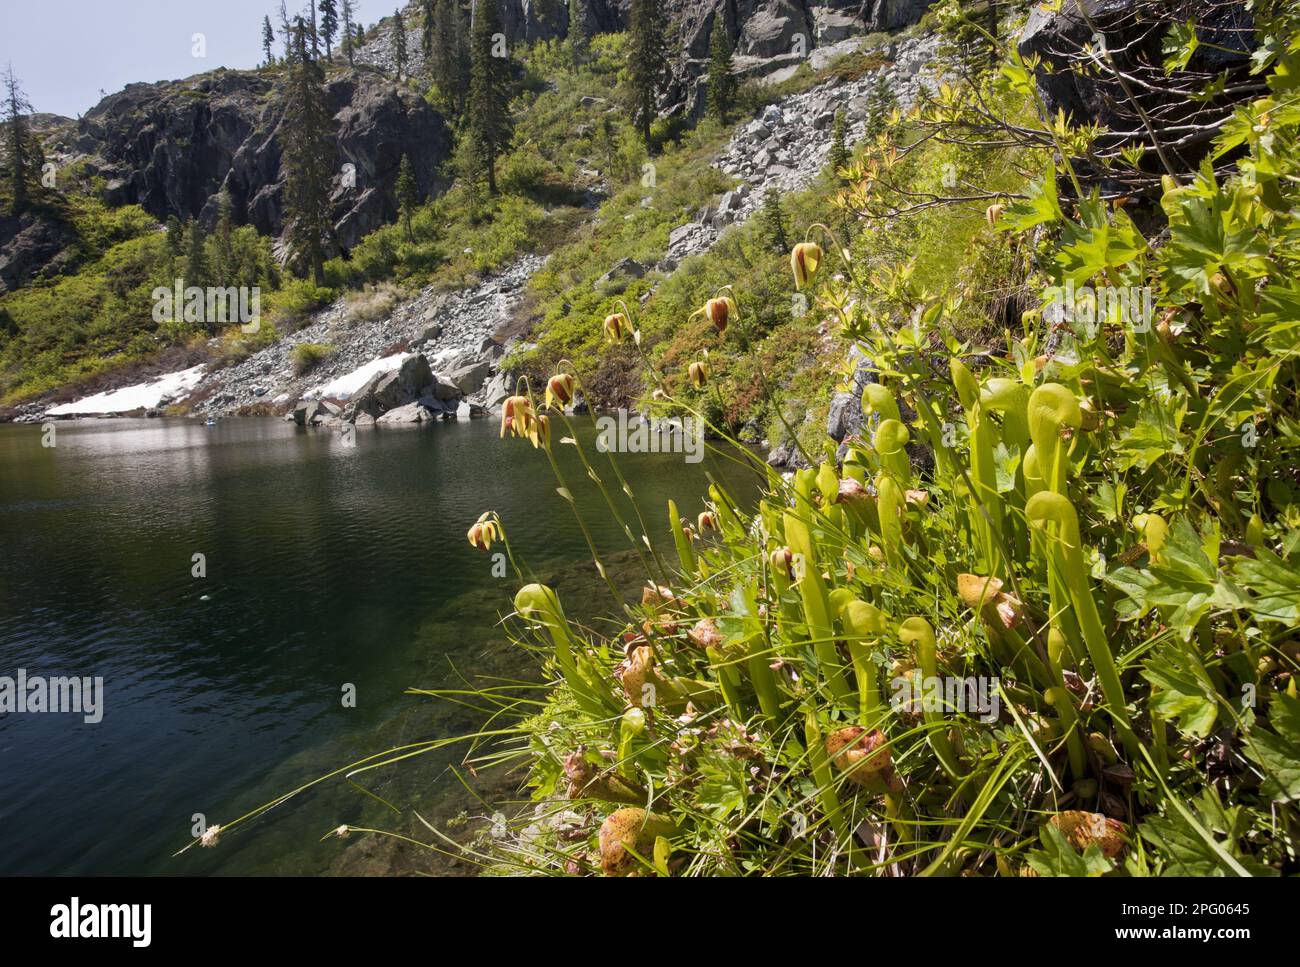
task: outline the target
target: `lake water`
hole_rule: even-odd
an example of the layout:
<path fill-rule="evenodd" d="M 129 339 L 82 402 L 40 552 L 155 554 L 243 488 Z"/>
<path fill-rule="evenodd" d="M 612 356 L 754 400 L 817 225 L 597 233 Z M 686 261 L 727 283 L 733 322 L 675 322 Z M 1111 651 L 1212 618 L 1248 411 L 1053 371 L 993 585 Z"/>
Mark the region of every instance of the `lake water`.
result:
<path fill-rule="evenodd" d="M 472 714 L 404 689 L 446 687 L 479 674 L 526 678 L 532 660 L 507 648 L 495 619 L 508 611 L 517 580 L 493 576 L 491 556 L 469 548 L 464 532 L 483 510 L 494 509 L 504 518 L 516 554 L 539 574 L 558 572 L 567 609 L 610 611 L 609 593 L 589 576 L 585 543 L 541 453 L 518 441 L 500 441 L 494 420 L 360 431 L 351 447 L 337 434 L 258 418 L 207 426 L 182 420 L 112 420 L 57 424 L 55 447 L 44 447 L 41 427 L 0 425 L 0 674 L 103 676 L 105 712 L 98 725 L 67 714 L 0 714 L 0 873 L 140 874 L 365 872 L 383 870 L 383 858 L 358 849 L 340 866 L 341 842 L 320 838 L 338 823 L 382 823 L 395 815 L 373 798 L 340 780 L 300 797 L 223 839 L 217 848 L 171 855 L 191 839 L 195 813 L 220 824 L 341 765 L 401 743 L 457 734 L 475 725 Z M 620 456 L 655 538 L 667 544 L 666 499 L 694 517 L 711 472 L 745 497 L 758 479 L 721 456 L 690 466 L 678 454 Z M 366 777 L 367 788 L 400 807 L 438 813 L 440 803 L 464 792 L 446 767 L 462 754 L 450 751 Z M 629 547 L 569 447 L 556 446 L 604 553 Z M 195 554 L 204 555 L 206 577 L 193 577 Z M 355 688 L 356 707 L 344 707 L 344 687 Z"/>

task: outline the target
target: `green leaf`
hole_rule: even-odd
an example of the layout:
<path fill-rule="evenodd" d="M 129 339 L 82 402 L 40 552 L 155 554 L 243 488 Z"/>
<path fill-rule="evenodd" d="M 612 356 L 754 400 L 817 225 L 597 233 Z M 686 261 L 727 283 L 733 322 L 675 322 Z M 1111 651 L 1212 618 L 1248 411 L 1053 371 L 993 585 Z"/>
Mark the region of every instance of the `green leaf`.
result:
<path fill-rule="evenodd" d="M 1185 23 L 1173 25 L 1162 41 L 1162 53 L 1164 57 L 1164 69 L 1167 74 L 1185 68 L 1199 46 L 1195 22 L 1192 18 Z"/>
<path fill-rule="evenodd" d="M 1005 211 L 996 226 L 997 230 L 1022 232 L 1041 224 L 1056 222 L 1064 219 L 1059 203 L 1056 187 L 1056 169 L 1049 160 L 1043 181 L 1029 183 L 1026 189 L 1027 198 L 1014 201 Z"/>
<path fill-rule="evenodd" d="M 1300 625 L 1300 568 L 1289 564 L 1266 549 L 1258 548 L 1254 559 L 1246 557 L 1233 558 L 1232 573 L 1233 579 L 1255 594 L 1250 608 L 1257 619 L 1292 626 Z"/>
<path fill-rule="evenodd" d="M 1089 844 L 1083 854 L 1079 853 L 1059 830 L 1049 822 L 1042 826 L 1039 833 L 1042 849 L 1029 852 L 1026 856 L 1026 861 L 1040 876 L 1061 877 L 1095 877 L 1110 872 L 1114 867 L 1096 844 Z"/>
<path fill-rule="evenodd" d="M 1152 708 L 1167 720 L 1176 720 L 1180 731 L 1205 739 L 1213 730 L 1218 712 L 1217 692 L 1199 662 L 1172 649 L 1148 660 L 1142 671 L 1142 676 L 1154 686 L 1150 702 Z"/>
<path fill-rule="evenodd" d="M 1259 719 L 1251 730 L 1244 748 L 1246 755 L 1264 771 L 1265 777 L 1260 792 L 1277 802 L 1300 801 L 1300 700 L 1279 692 L 1273 697 L 1269 711 L 1268 722 L 1274 729 L 1273 733 L 1262 731 Z"/>
<path fill-rule="evenodd" d="M 1140 835 L 1155 848 L 1164 865 L 1164 876 L 1217 876 L 1240 875 L 1207 840 L 1207 836 L 1216 843 L 1247 872 L 1256 875 L 1276 875 L 1276 871 L 1241 856 L 1237 843 L 1247 830 L 1248 816 L 1237 807 L 1225 808 L 1213 786 L 1207 786 L 1199 797 L 1188 804 L 1200 829 L 1179 810 L 1171 809 L 1163 816 L 1150 816 L 1139 826 Z M 1223 836 L 1222 842 L 1215 834 Z"/>

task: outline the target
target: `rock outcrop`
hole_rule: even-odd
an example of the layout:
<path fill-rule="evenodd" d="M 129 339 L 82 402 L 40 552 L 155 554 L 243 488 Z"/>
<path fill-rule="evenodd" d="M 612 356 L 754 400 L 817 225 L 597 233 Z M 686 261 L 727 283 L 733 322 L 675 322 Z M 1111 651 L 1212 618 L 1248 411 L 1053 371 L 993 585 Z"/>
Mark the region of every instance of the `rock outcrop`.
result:
<path fill-rule="evenodd" d="M 221 70 L 184 81 L 132 85 L 104 100 L 79 121 L 73 147 L 106 182 L 106 200 L 113 204 L 138 204 L 157 217 L 214 219 L 219 191 L 229 191 L 236 221 L 255 225 L 262 233 L 279 234 L 283 227 L 281 149 L 278 136 L 281 112 L 280 83 L 258 72 Z M 442 116 L 414 91 L 369 69 L 348 70 L 330 80 L 325 88 L 333 116 L 336 149 L 333 200 L 335 249 L 349 249 L 368 233 L 396 217 L 395 181 L 403 153 L 410 156 L 422 197 L 443 189 L 435 173 L 451 151 L 451 136 Z"/>
<path fill-rule="evenodd" d="M 75 257 L 71 247 L 77 240 L 76 233 L 66 221 L 47 213 L 37 211 L 15 216 L 7 215 L 0 216 L 0 294 L 21 287 L 42 274 L 56 274 L 64 269 Z"/>

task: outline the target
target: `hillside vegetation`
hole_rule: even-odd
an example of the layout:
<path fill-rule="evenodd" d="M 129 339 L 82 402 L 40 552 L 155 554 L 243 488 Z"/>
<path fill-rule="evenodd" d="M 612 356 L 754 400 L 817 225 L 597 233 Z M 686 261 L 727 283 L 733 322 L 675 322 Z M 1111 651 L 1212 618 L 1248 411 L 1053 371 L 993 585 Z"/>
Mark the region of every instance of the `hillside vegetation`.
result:
<path fill-rule="evenodd" d="M 861 400 L 872 421 L 843 457 L 769 482 L 758 508 L 742 507 L 716 486 L 704 508 L 667 507 L 676 560 L 647 560 L 646 588 L 634 608 L 613 587 L 609 626 L 574 625 L 554 590 L 525 584 L 513 600 L 517 638 L 554 676 L 545 702 L 489 687 L 477 699 L 494 717 L 470 761 L 526 763 L 532 799 L 508 834 L 483 838 L 478 858 L 495 869 L 560 874 L 1276 875 L 1296 872 L 1300 649 L 1300 496 L 1294 471 L 1299 292 L 1296 276 L 1300 36 L 1293 13 L 1259 21 L 1258 96 L 1230 111 L 1197 171 L 1151 173 L 1139 151 L 1091 173 L 1081 156 L 1098 135 L 1045 113 L 1028 69 L 1014 51 L 861 150 L 837 209 L 863 232 L 853 244 L 818 226 L 791 252 L 792 283 L 812 296 L 822 325 L 864 348 L 878 375 Z M 698 359 L 723 347 L 758 366 L 749 280 L 734 280 L 702 314 L 715 325 L 679 335 Z M 568 373 L 563 367 L 541 397 L 515 399 L 502 432 L 559 447 Z M 943 158 L 993 186 L 1033 171 L 990 204 L 918 205 L 936 195 L 928 175 Z M 987 306 L 1009 295 L 989 282 L 1019 261 L 1034 298 L 1006 331 Z M 1042 140 L 1001 167 L 981 131 L 989 119 Z M 627 352 L 650 323 L 632 307 L 610 331 L 610 353 Z M 1124 165 L 1142 179 L 1157 207 L 1103 187 Z M 647 355 L 632 349 L 663 398 L 693 409 Z M 484 546 L 508 538 L 510 523 L 487 514 L 469 539 Z M 1150 294 L 1149 316 L 1095 294 L 1110 290 Z M 1176 77 L 1187 35 L 1172 32 L 1167 70 Z M 950 7 L 951 27 L 979 30 Z M 589 472 L 613 490 L 602 461 Z M 575 504 L 578 519 L 607 508 Z"/>

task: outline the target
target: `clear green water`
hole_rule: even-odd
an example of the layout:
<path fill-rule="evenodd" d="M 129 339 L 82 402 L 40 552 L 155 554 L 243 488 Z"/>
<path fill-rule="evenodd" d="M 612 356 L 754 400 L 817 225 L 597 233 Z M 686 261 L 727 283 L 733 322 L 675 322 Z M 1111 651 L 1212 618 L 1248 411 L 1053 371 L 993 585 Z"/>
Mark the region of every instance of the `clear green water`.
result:
<path fill-rule="evenodd" d="M 104 677 L 104 721 L 87 725 L 77 715 L 0 714 L 0 873 L 116 874 L 305 873 L 378 870 L 361 847 L 340 867 L 344 843 L 319 838 L 339 823 L 395 825 L 392 815 L 365 794 L 338 782 L 287 804 L 211 849 L 170 856 L 190 839 L 194 813 L 219 824 L 340 765 L 400 743 L 457 734 L 475 724 L 471 714 L 403 690 L 444 687 L 475 675 L 522 676 L 531 663 L 505 645 L 495 619 L 509 609 L 516 581 L 492 576 L 492 558 L 467 546 L 465 531 L 482 510 L 495 509 L 505 519 L 516 553 L 540 574 L 558 571 L 566 608 L 594 612 L 608 606 L 607 592 L 589 576 L 583 539 L 541 453 L 517 441 L 501 441 L 489 421 L 359 432 L 355 448 L 329 432 L 302 430 L 276 420 L 244 419 L 209 427 L 179 420 L 116 420 L 57 425 L 56 447 L 42 448 L 39 426 L 0 426 L 0 672 Z M 696 512 L 710 471 L 746 498 L 757 479 L 714 455 L 695 467 L 670 453 L 620 456 L 656 538 L 667 539 L 665 501 L 673 496 L 685 514 Z M 447 752 L 366 777 L 367 786 L 402 808 L 437 814 L 440 802 L 463 794 L 445 767 L 461 753 Z M 603 550 L 626 549 L 626 542 L 566 446 L 558 448 Z M 191 576 L 195 553 L 206 555 L 206 578 Z M 343 707 L 342 687 L 355 685 L 357 707 Z"/>

